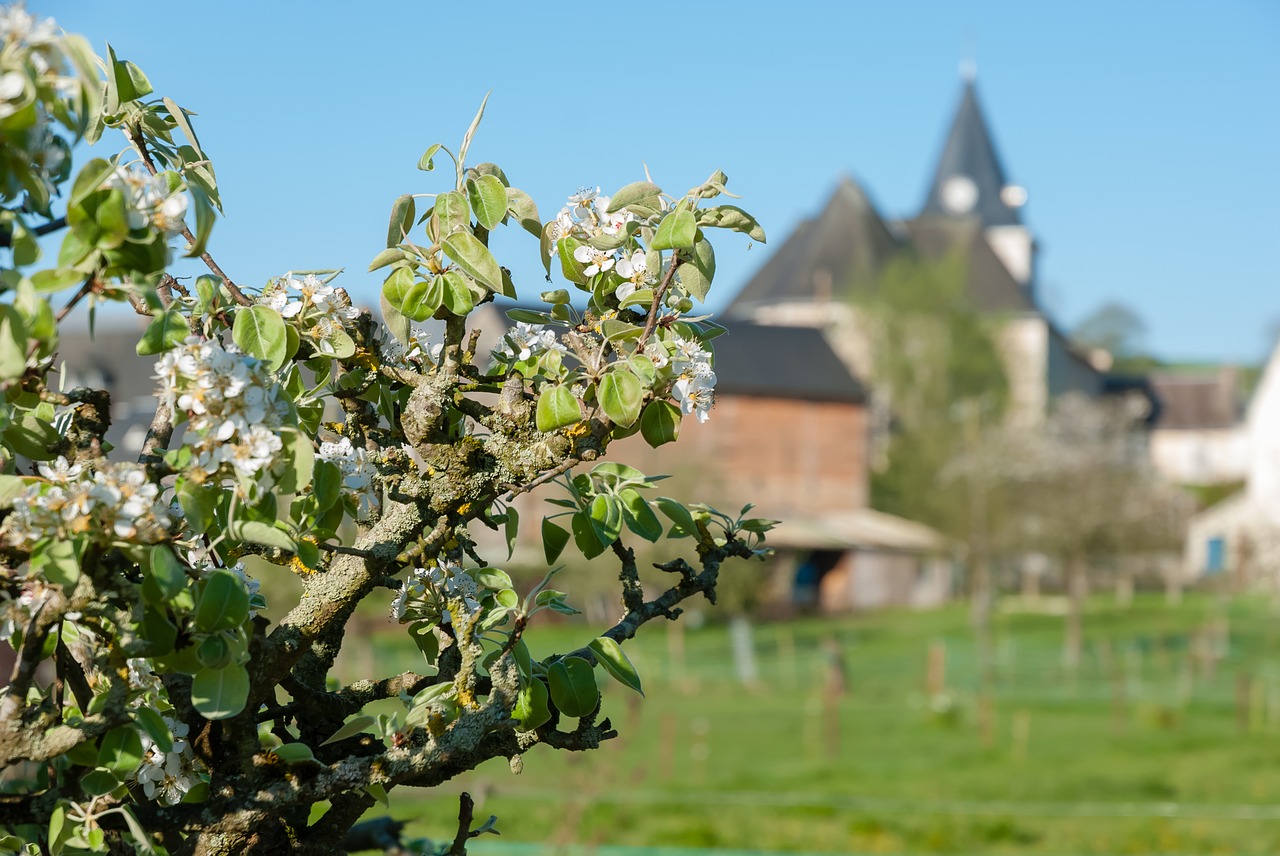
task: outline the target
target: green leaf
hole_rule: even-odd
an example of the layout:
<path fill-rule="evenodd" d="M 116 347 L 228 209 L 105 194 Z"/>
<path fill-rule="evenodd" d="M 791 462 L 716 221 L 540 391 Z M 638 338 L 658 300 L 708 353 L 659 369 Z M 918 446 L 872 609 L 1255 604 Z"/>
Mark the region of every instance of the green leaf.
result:
<path fill-rule="evenodd" d="M 283 531 L 269 524 L 256 521 L 233 521 L 228 527 L 229 534 L 237 540 L 273 547 L 292 552 L 296 551 L 296 545 L 291 537 Z"/>
<path fill-rule="evenodd" d="M 418 163 L 418 169 L 424 171 L 432 171 L 434 168 L 433 160 L 436 153 L 441 149 L 441 145 L 437 143 L 430 146 L 421 157 Z"/>
<path fill-rule="evenodd" d="M 315 454 L 311 439 L 300 431 L 289 429 L 280 429 L 279 433 L 283 444 L 283 450 L 287 457 L 287 465 L 276 488 L 283 494 L 298 494 L 310 484 L 314 472 Z"/>
<path fill-rule="evenodd" d="M 430 319 L 442 302 L 444 292 L 443 277 L 438 275 L 428 280 L 415 280 L 405 294 L 401 310 L 410 320 L 421 322 Z"/>
<path fill-rule="evenodd" d="M 661 523 L 649 504 L 635 488 L 628 487 L 621 490 L 618 495 L 622 503 L 627 527 L 633 532 L 651 542 L 655 542 L 660 539 L 664 531 Z"/>
<path fill-rule="evenodd" d="M 547 672 L 550 694 L 557 708 L 564 714 L 571 717 L 582 717 L 595 710 L 599 700 L 599 693 L 592 665 L 582 658 L 569 656 L 551 664 Z"/>
<path fill-rule="evenodd" d="M 201 669 L 194 674 L 191 689 L 192 704 L 201 715 L 210 720 L 218 720 L 230 718 L 241 712 L 247 700 L 249 689 L 249 677 L 244 665 L 233 664 L 221 669 Z"/>
<path fill-rule="evenodd" d="M 693 247 L 696 239 L 697 223 L 693 213 L 683 206 L 679 206 L 664 217 L 659 224 L 649 248 L 654 250 L 687 249 Z"/>
<path fill-rule="evenodd" d="M 449 191 L 439 195 L 436 200 L 433 213 L 438 225 L 438 233 L 441 238 L 447 237 L 457 231 L 470 231 L 470 212 L 466 198 L 460 193 L 456 191 Z"/>
<path fill-rule="evenodd" d="M 504 529 L 504 533 L 508 548 L 508 560 L 512 557 L 519 529 L 519 515 L 514 505 L 510 505 L 505 512 Z"/>
<path fill-rule="evenodd" d="M 464 316 L 470 313 L 474 307 L 474 298 L 467 281 L 458 271 L 448 271 L 439 278 L 443 280 L 442 304 L 455 316 Z"/>
<path fill-rule="evenodd" d="M 197 658 L 202 667 L 212 669 L 221 669 L 230 665 L 234 660 L 234 654 L 225 636 L 221 634 L 206 636 L 199 644 L 197 652 Z"/>
<path fill-rule="evenodd" d="M 586 512 L 580 511 L 571 516 L 571 527 L 576 546 L 586 559 L 592 559 L 602 554 L 609 545 L 601 542 L 599 536 L 590 516 Z"/>
<path fill-rule="evenodd" d="M 693 516 L 683 504 L 673 499 L 666 497 L 659 497 L 656 501 L 659 507 L 665 515 L 673 521 L 674 525 L 668 536 L 673 538 L 686 537 L 696 537 L 699 533 Z"/>
<path fill-rule="evenodd" d="M 139 724 L 152 740 L 160 751 L 167 753 L 172 751 L 172 736 L 168 726 L 158 712 L 149 707 L 138 707 L 130 710 L 130 716 Z"/>
<path fill-rule="evenodd" d="M 466 183 L 470 204 L 478 222 L 485 228 L 491 230 L 501 223 L 506 214 L 508 206 L 507 188 L 503 184 L 500 179 L 492 175 L 482 175 L 474 179 L 468 179 Z"/>
<path fill-rule="evenodd" d="M 724 228 L 747 234 L 751 239 L 762 243 L 766 242 L 765 232 L 755 218 L 740 208 L 730 205 L 725 205 L 704 209 L 699 209 L 697 216 L 698 225 L 720 228 Z"/>
<path fill-rule="evenodd" d="M 148 607 L 144 611 L 140 628 L 142 638 L 148 642 L 147 656 L 156 657 L 166 657 L 173 652 L 177 639 L 178 630 L 175 624 L 168 618 L 166 613 L 156 608 Z"/>
<path fill-rule="evenodd" d="M 136 770 L 142 760 L 143 750 L 141 738 L 137 730 L 131 724 L 110 730 L 103 738 L 99 751 L 100 764 L 120 776 L 125 776 Z"/>
<path fill-rule="evenodd" d="M 517 731 L 525 732 L 532 731 L 549 720 L 551 716 L 548 703 L 549 697 L 547 686 L 538 678 L 531 678 L 520 688 L 511 716 L 520 724 L 515 727 Z"/>
<path fill-rule="evenodd" d="M 188 527 L 198 534 L 206 533 L 212 523 L 219 493 L 218 488 L 214 485 L 198 483 L 184 476 L 180 476 L 176 484 L 176 496 L 186 517 Z"/>
<path fill-rule="evenodd" d="M 195 625 L 198 632 L 212 633 L 237 627 L 247 619 L 250 605 L 248 592 L 244 584 L 236 574 L 224 569 L 219 569 L 209 573 L 195 611 Z"/>
<path fill-rule="evenodd" d="M 152 355 L 162 353 L 180 345 L 190 334 L 190 329 L 186 318 L 177 310 L 169 309 L 154 317 L 147 327 L 141 339 L 136 346 L 136 352 L 140 355 Z"/>
<path fill-rule="evenodd" d="M 191 144 L 197 155 L 204 160 L 204 155 L 197 137 L 189 121 L 189 114 L 182 108 L 168 97 L 163 97 L 162 101 L 177 125 Z"/>
<path fill-rule="evenodd" d="M 621 532 L 623 521 L 623 515 L 621 505 L 616 497 L 608 495 L 596 495 L 589 506 L 590 519 L 597 536 L 602 544 L 607 547 L 617 540 Z"/>
<path fill-rule="evenodd" d="M 542 226 L 536 205 L 532 198 L 522 190 L 506 187 L 507 208 L 516 219 L 520 226 L 537 238 L 542 237 Z"/>
<path fill-rule="evenodd" d="M 407 344 L 411 331 L 410 320 L 397 309 L 390 304 L 386 296 L 385 287 L 380 296 L 380 306 L 384 319 L 384 323 L 393 336 L 403 344 Z"/>
<path fill-rule="evenodd" d="M 404 250 L 397 246 L 384 249 L 378 253 L 368 267 L 368 271 L 371 272 L 396 262 L 405 262 L 409 257 Z"/>
<path fill-rule="evenodd" d="M 272 750 L 275 755 L 287 764 L 295 764 L 310 761 L 315 761 L 314 755 L 310 747 L 300 742 L 291 742 Z"/>
<path fill-rule="evenodd" d="M 82 282 L 85 278 L 84 273 L 73 268 L 52 268 L 39 271 L 31 275 L 30 279 L 36 291 L 41 293 L 58 291 L 74 284 Z"/>
<path fill-rule="evenodd" d="M 549 386 L 543 390 L 538 400 L 536 411 L 536 424 L 539 431 L 548 432 L 580 422 L 582 418 L 580 403 L 568 386 Z"/>
<path fill-rule="evenodd" d="M 605 413 L 613 422 L 624 427 L 630 427 L 640 416 L 645 390 L 639 379 L 632 373 L 623 369 L 608 372 L 599 382 L 597 392 L 598 400 Z"/>
<path fill-rule="evenodd" d="M 320 744 L 322 746 L 341 741 L 359 734 L 376 721 L 375 717 L 367 715 L 359 715 L 350 719 L 332 735 Z"/>
<path fill-rule="evenodd" d="M 563 551 L 570 538 L 569 532 L 553 522 L 548 518 L 544 517 L 541 524 L 541 533 L 546 561 L 548 565 L 553 564 Z"/>
<path fill-rule="evenodd" d="M 405 306 L 405 301 L 416 280 L 413 271 L 408 267 L 399 267 L 391 272 L 383 283 L 382 296 L 384 301 L 400 313 L 406 315 Z"/>
<path fill-rule="evenodd" d="M 388 248 L 396 246 L 404 241 L 412 228 L 416 219 L 416 208 L 415 201 L 412 195 L 406 194 L 398 197 L 393 204 L 388 227 L 386 244 Z"/>
<path fill-rule="evenodd" d="M 0 475 L 0 509 L 6 509 L 12 507 L 14 501 L 26 489 L 28 482 L 22 477 L 11 475 Z"/>
<path fill-rule="evenodd" d="M 103 796 L 110 793 L 120 785 L 120 780 L 110 770 L 103 768 L 97 768 L 87 773 L 79 780 L 79 784 L 86 794 L 92 797 Z"/>
<path fill-rule="evenodd" d="M 326 461 L 317 461 L 314 468 L 311 491 L 316 503 L 318 513 L 322 513 L 332 507 L 339 500 L 342 477 L 341 472 L 336 464 Z"/>
<path fill-rule="evenodd" d="M 646 406 L 641 418 L 641 434 L 651 447 L 657 447 L 674 441 L 678 438 L 681 422 L 681 413 L 679 408 L 667 401 L 655 400 Z"/>
<path fill-rule="evenodd" d="M 11 306 L 0 304 L 0 380 L 12 380 L 22 377 L 26 370 L 29 342 L 27 325 L 19 313 Z"/>
<path fill-rule="evenodd" d="M 77 583 L 81 572 L 80 563 L 75 541 L 43 539 L 36 544 L 31 557 L 31 565 L 32 571 L 44 577 L 47 582 L 62 586 L 68 593 Z"/>
<path fill-rule="evenodd" d="M 602 636 L 589 643 L 588 647 L 596 657 L 601 666 L 613 677 L 621 683 L 643 696 L 644 694 L 637 671 L 618 643 L 610 637 Z"/>
<path fill-rule="evenodd" d="M 4 440 L 17 453 L 35 461 L 48 461 L 55 457 L 55 451 L 60 445 L 61 439 L 57 431 L 50 423 L 39 418 L 34 413 L 27 413 L 15 424 L 11 423 L 4 433 Z"/>
<path fill-rule="evenodd" d="M 164 544 L 157 544 L 150 550 L 150 560 L 147 572 L 152 582 L 165 600 L 171 599 L 186 588 L 188 580 L 185 569 L 170 547 Z"/>
<path fill-rule="evenodd" d="M 652 182 L 646 181 L 638 181 L 627 185 L 617 191 L 610 199 L 610 203 L 607 209 L 607 213 L 613 213 L 635 203 L 645 203 L 644 207 L 649 208 L 655 207 L 654 203 L 661 194 L 661 188 Z"/>
<path fill-rule="evenodd" d="M 468 232 L 457 232 L 444 239 L 442 246 L 446 255 L 455 262 L 466 273 L 479 283 L 491 291 L 500 292 L 504 291 L 502 272 L 497 262 L 487 248 L 476 238 Z"/>
<path fill-rule="evenodd" d="M 684 288 L 701 302 L 705 302 L 715 271 L 715 261 L 714 252 L 710 243 L 704 239 L 696 242 L 693 249 L 693 257 L 677 266 L 677 273 Z"/>
<path fill-rule="evenodd" d="M 574 253 L 581 243 L 572 237 L 564 237 L 557 242 L 557 249 L 563 276 L 572 283 L 581 284 L 586 282 L 588 278 L 584 272 L 586 266 L 574 258 Z"/>
<path fill-rule="evenodd" d="M 286 324 L 279 312 L 267 305 L 256 305 L 236 310 L 232 333 L 234 343 L 244 352 L 265 362 L 274 371 L 282 366 L 287 356 L 287 343 Z"/>

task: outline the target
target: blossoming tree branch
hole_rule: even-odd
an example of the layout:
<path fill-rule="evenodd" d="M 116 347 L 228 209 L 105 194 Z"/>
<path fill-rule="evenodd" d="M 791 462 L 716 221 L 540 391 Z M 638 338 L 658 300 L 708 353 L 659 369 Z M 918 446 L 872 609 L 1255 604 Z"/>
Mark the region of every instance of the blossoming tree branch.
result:
<path fill-rule="evenodd" d="M 685 415 L 707 420 L 715 379 L 709 341 L 719 329 L 693 306 L 706 297 L 716 267 L 708 235 L 724 228 L 765 240 L 753 217 L 726 203 L 723 173 L 676 197 L 646 179 L 613 193 L 580 192 L 548 223 L 496 164 L 466 161 L 480 114 L 455 150 L 431 145 L 418 165 L 442 186 L 394 200 L 385 247 L 369 249 L 382 282 L 380 316 L 355 306 L 330 272 L 291 272 L 258 288 L 230 279 L 208 245 L 222 202 L 214 168 L 182 106 L 155 95 L 142 70 L 14 6 L 0 10 L 0 633 L 17 660 L 0 693 L 0 853 L 134 852 L 216 854 L 334 853 L 347 842 L 456 854 L 494 822 L 476 823 L 464 794 L 457 830 L 442 830 L 441 843 L 397 841 L 397 824 L 357 821 L 398 787 L 435 787 L 490 759 L 506 758 L 516 772 L 529 749 L 591 750 L 617 733 L 601 709 L 600 680 L 642 690 L 625 645 L 648 621 L 677 618 L 683 600 L 714 595 L 724 561 L 759 556 L 769 523 L 654 495 L 652 477 L 604 458 L 614 440 L 636 433 L 654 447 L 676 441 Z M 75 307 L 116 301 L 149 318 L 136 350 L 155 359 L 156 408 L 139 460 L 120 460 L 105 439 L 112 409 L 108 390 L 66 386 L 59 368 L 59 330 Z M 572 650 L 534 661 L 525 642 L 541 611 L 573 612 L 570 594 L 550 587 L 556 562 L 567 549 L 615 564 L 620 582 L 619 618 Z M 518 290 L 487 244 L 492 229 L 528 229 L 549 275 L 557 270 L 568 286 L 540 293 L 542 309 L 511 310 L 515 325 L 491 354 L 480 353 L 467 321 L 476 307 Z M 379 601 L 422 651 L 421 669 L 339 685 L 332 674 L 348 618 L 364 599 Z M 563 490 L 536 528 L 549 570 L 543 584 L 521 594 L 474 537 L 485 526 L 513 541 L 525 530 L 512 499 L 553 481 Z M 667 588 L 647 592 L 638 579 L 633 539 L 671 542 Z M 302 596 L 290 604 L 245 572 L 248 555 L 289 567 L 301 580 Z M 88 159 L 73 175 L 70 148 L 116 135 L 123 153 Z M 176 253 L 203 259 L 209 273 L 184 282 L 165 273 Z M 435 318 L 445 331 L 434 345 L 413 325 Z M 44 255 L 37 238 L 59 234 L 56 259 Z M 365 706 L 390 700 L 398 712 L 371 717 Z"/>

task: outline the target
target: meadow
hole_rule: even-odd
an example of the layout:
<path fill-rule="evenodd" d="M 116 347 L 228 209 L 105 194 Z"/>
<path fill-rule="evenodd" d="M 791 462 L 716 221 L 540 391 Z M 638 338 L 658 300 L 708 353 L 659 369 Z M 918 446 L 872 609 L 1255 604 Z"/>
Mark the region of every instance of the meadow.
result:
<path fill-rule="evenodd" d="M 570 755 L 536 747 L 517 776 L 499 760 L 431 792 L 396 791 L 391 809 L 413 835 L 452 836 L 460 790 L 477 798 L 477 816 L 498 815 L 502 838 L 487 836 L 470 848 L 479 856 L 531 856 L 543 853 L 635 854 L 692 848 L 818 853 L 1239 854 L 1280 852 L 1280 664 L 1274 604 L 1261 598 L 1228 599 L 1202 593 L 1171 607 L 1158 596 L 1140 596 L 1128 607 L 1101 596 L 1088 603 L 1085 660 L 1075 676 L 1061 667 L 1062 619 L 1046 599 L 1036 607 L 1002 608 L 995 619 L 995 669 L 991 692 L 982 694 L 967 609 L 960 604 L 932 612 L 899 611 L 754 625 L 755 680 L 742 680 L 728 624 L 653 627 L 627 648 L 645 683 L 647 699 L 609 682 L 602 707 L 622 734 L 596 752 Z M 351 647 L 339 666 L 346 679 L 422 666 L 420 657 L 404 635 L 388 628 Z M 593 635 L 591 626 L 569 622 L 535 628 L 529 635 L 535 656 L 575 648 Z"/>

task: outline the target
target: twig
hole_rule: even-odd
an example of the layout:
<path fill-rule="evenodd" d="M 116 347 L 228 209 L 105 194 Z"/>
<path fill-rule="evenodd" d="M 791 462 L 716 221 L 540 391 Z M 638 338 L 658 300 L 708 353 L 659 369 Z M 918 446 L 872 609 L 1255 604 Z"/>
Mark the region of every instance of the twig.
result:
<path fill-rule="evenodd" d="M 543 473 L 525 485 L 521 486 L 507 484 L 500 487 L 508 492 L 503 501 L 509 501 L 516 496 L 530 491 L 546 483 L 567 472 L 582 461 L 577 457 L 571 457 L 552 469 Z"/>
<path fill-rule="evenodd" d="M 660 284 L 654 296 L 644 329 L 637 342 L 636 351 L 642 352 L 657 323 L 658 316 L 664 296 L 674 278 L 679 256 L 677 251 L 673 251 L 670 265 Z"/>
<path fill-rule="evenodd" d="M 473 818 L 474 802 L 468 792 L 462 792 L 459 797 L 458 831 L 447 856 L 466 856 L 466 842 L 471 836 L 471 825 Z"/>
<path fill-rule="evenodd" d="M 221 278 L 228 291 L 236 302 L 242 305 L 252 305 L 251 301 L 219 266 L 206 250 L 200 257 L 207 267 L 216 275 Z M 156 175 L 158 171 L 141 135 L 140 131 L 131 126 L 125 128 L 124 132 L 127 138 L 139 154 L 146 168 L 152 175 Z M 196 238 L 184 222 L 181 233 L 193 248 L 196 244 Z"/>
<path fill-rule="evenodd" d="M 97 275 L 94 273 L 88 278 L 77 292 L 57 314 L 55 317 L 55 323 L 61 323 L 64 319 L 83 298 L 94 291 L 98 283 Z"/>
<path fill-rule="evenodd" d="M 34 227 L 27 229 L 31 234 L 37 237 L 43 236 L 59 230 L 67 226 L 67 221 L 65 217 L 59 217 Z M 12 246 L 12 232 L 8 230 L 0 231 L 0 248 L 6 248 Z"/>

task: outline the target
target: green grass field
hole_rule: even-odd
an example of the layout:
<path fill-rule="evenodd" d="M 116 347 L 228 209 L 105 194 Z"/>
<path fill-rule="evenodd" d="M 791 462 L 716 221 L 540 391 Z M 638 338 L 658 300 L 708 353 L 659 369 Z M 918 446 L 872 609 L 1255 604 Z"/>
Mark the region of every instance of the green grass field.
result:
<path fill-rule="evenodd" d="M 1156 597 L 1141 597 L 1125 610 L 1100 597 L 1089 604 L 1084 663 L 1073 681 L 1061 668 L 1062 619 L 1056 615 L 1002 612 L 996 619 L 997 683 L 987 716 L 978 698 L 974 648 L 963 606 L 927 613 L 897 612 L 756 626 L 754 638 L 760 681 L 747 687 L 736 678 L 728 629 L 718 624 L 684 631 L 683 644 L 664 627 L 652 627 L 628 649 L 646 684 L 647 700 L 612 683 L 603 704 L 622 736 L 597 752 L 571 755 L 540 748 L 530 752 L 518 777 L 500 760 L 433 792 L 396 791 L 391 808 L 414 835 L 451 836 L 459 791 L 466 789 L 478 799 L 477 815 L 497 814 L 503 837 L 474 844 L 476 854 L 635 853 L 610 847 L 690 847 L 819 853 L 1256 854 L 1280 852 L 1280 659 L 1276 653 L 1276 616 L 1269 602 L 1198 596 L 1172 608 Z M 372 636 L 369 652 L 352 651 L 340 665 L 348 678 L 421 666 L 414 648 L 396 633 Z M 535 656 L 578 646 L 593 633 L 586 625 L 535 626 L 529 637 Z M 945 698 L 926 693 L 930 649 L 945 652 Z M 834 647 L 844 658 L 848 688 L 838 699 L 826 690 Z"/>

